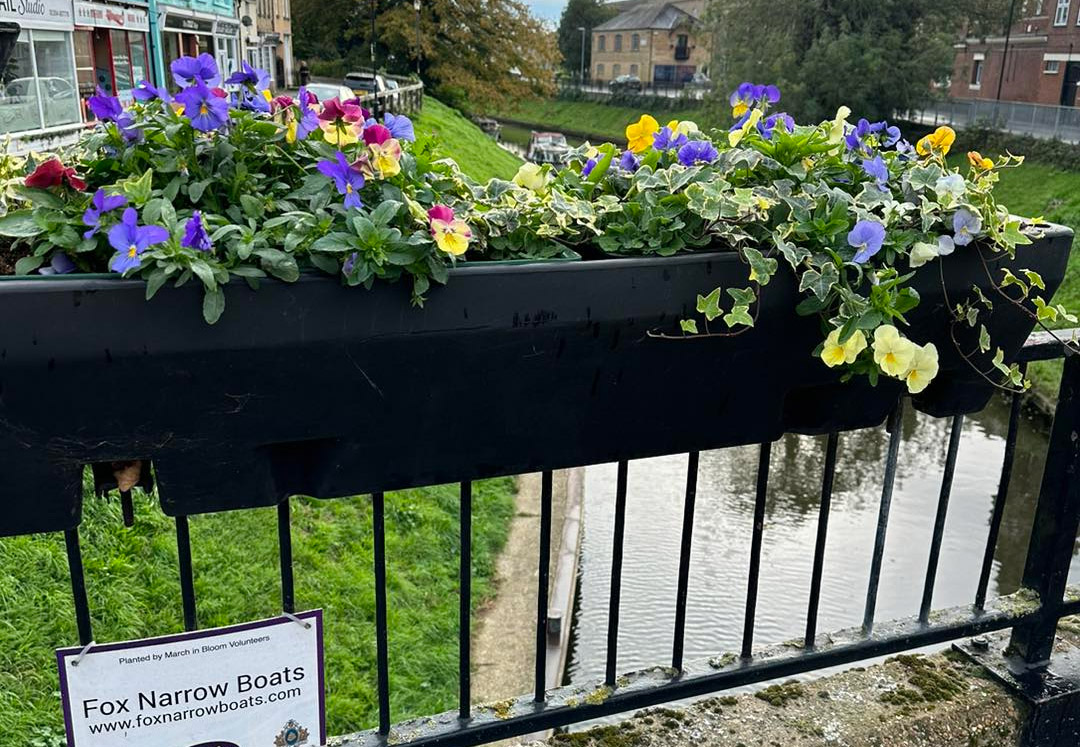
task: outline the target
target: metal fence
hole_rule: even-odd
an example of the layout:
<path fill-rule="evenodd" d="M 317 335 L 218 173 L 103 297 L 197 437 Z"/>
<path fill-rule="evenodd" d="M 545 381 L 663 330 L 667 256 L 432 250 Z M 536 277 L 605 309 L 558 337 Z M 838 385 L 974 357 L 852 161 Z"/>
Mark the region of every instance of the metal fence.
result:
<path fill-rule="evenodd" d="M 949 99 L 926 104 L 923 108 L 907 111 L 900 118 L 930 126 L 947 125 L 954 127 L 982 127 L 1032 136 L 1044 139 L 1056 139 L 1072 143 L 1080 142 L 1080 109 L 1073 107 L 978 99 Z"/>
<path fill-rule="evenodd" d="M 821 475 L 820 504 L 805 629 L 801 645 L 758 646 L 754 630 L 769 478 L 771 444 L 760 444 L 742 640 L 738 653 L 720 653 L 708 661 L 686 662 L 683 657 L 699 454 L 688 453 L 680 562 L 674 597 L 675 619 L 670 658 L 652 669 L 620 675 L 620 602 L 629 461 L 618 462 L 605 679 L 592 685 L 546 689 L 547 588 L 552 525 L 552 471 L 542 472 L 541 523 L 537 556 L 538 589 L 535 619 L 535 691 L 501 705 L 498 712 L 472 705 L 470 648 L 472 483 L 460 482 L 459 702 L 457 711 L 393 726 L 389 685 L 384 493 L 372 494 L 379 726 L 372 731 L 346 737 L 339 744 L 364 747 L 393 743 L 415 745 L 477 745 L 649 706 L 946 642 L 995 630 L 1012 629 L 1012 648 L 1029 667 L 1049 661 L 1059 618 L 1080 612 L 1080 597 L 1066 586 L 1080 518 L 1080 439 L 1080 356 L 1068 355 L 1058 339 L 1042 333 L 1031 337 L 1019 355 L 1021 363 L 1065 357 L 1063 374 L 1020 592 L 1000 599 L 987 599 L 995 549 L 1007 504 L 1023 395 L 1014 393 L 1000 478 L 978 579 L 972 579 L 972 605 L 935 610 L 933 595 L 964 415 L 952 416 L 935 522 L 928 546 L 908 550 L 928 557 L 919 612 L 908 619 L 878 621 L 876 607 L 901 437 L 902 398 L 884 425 L 890 436 L 861 627 L 821 635 L 817 623 L 837 453 L 845 434 L 829 433 Z M 79 638 L 85 646 L 94 640 L 77 527 L 65 532 Z M 195 630 L 198 621 L 188 520 L 177 517 L 178 564 L 185 628 Z M 287 499 L 278 506 L 277 521 L 281 566 L 281 605 L 286 612 L 295 612 L 290 507 Z"/>
<path fill-rule="evenodd" d="M 572 97 L 588 97 L 606 101 L 612 97 L 643 97 L 665 99 L 682 99 L 690 101 L 699 101 L 704 99 L 711 88 L 707 86 L 683 83 L 642 81 L 638 84 L 614 83 L 610 80 L 595 79 L 583 82 L 562 80 L 558 84 L 558 95 L 563 98 Z"/>

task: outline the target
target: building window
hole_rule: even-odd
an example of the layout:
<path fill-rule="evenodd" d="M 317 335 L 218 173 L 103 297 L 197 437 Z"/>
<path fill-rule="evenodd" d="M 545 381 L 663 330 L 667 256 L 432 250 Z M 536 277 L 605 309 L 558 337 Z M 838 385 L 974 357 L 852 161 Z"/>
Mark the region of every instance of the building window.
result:
<path fill-rule="evenodd" d="M 972 70 L 970 81 L 970 87 L 975 88 L 979 88 L 981 85 L 981 81 L 983 70 L 984 60 L 974 60 Z"/>
<path fill-rule="evenodd" d="M 690 55 L 688 35 L 684 34 L 678 35 L 675 50 L 675 60 L 688 60 Z"/>
<path fill-rule="evenodd" d="M 597 38 L 597 51 L 601 52 L 606 51 L 606 37 L 603 35 L 599 35 Z"/>
<path fill-rule="evenodd" d="M 640 35 L 636 33 L 631 36 L 631 47 L 632 51 L 638 51 L 640 48 Z"/>
<path fill-rule="evenodd" d="M 1054 25 L 1057 26 L 1062 26 L 1067 24 L 1070 7 L 1070 0 L 1057 0 L 1057 4 Z"/>
<path fill-rule="evenodd" d="M 618 77 L 621 73 L 621 63 L 614 63 L 612 69 L 612 73 L 614 77 Z"/>
<path fill-rule="evenodd" d="M 1049 74 L 1057 74 L 1059 71 L 1059 62 L 1055 60 L 1051 60 L 1044 63 L 1044 73 Z"/>
<path fill-rule="evenodd" d="M 639 71 L 639 67 L 636 63 L 630 65 L 629 71 L 630 75 L 637 76 Z"/>
<path fill-rule="evenodd" d="M 603 62 L 596 65 L 596 78 L 599 80 L 603 80 L 604 75 L 605 71 Z"/>
<path fill-rule="evenodd" d="M 614 38 L 614 51 L 618 52 L 622 51 L 622 34 L 616 34 Z"/>

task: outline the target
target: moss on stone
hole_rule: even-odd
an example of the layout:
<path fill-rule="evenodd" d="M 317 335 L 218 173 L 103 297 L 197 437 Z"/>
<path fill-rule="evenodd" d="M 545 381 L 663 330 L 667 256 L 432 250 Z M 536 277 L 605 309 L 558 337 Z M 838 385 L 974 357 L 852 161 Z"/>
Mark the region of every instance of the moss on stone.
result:
<path fill-rule="evenodd" d="M 711 658 L 709 660 L 709 666 L 715 669 L 722 669 L 735 663 L 738 657 L 733 653 L 727 652 Z"/>
<path fill-rule="evenodd" d="M 880 702 L 903 707 L 909 707 L 936 703 L 951 700 L 965 691 L 964 678 L 946 661 L 938 663 L 921 655 L 899 655 L 886 661 L 898 663 L 908 671 L 907 677 L 910 687 L 901 686 L 880 696 Z"/>
<path fill-rule="evenodd" d="M 586 731 L 553 735 L 549 743 L 555 747 L 634 747 L 640 743 L 636 732 L 632 725 L 623 724 L 597 727 Z"/>
<path fill-rule="evenodd" d="M 612 693 L 612 689 L 606 686 L 601 686 L 584 696 L 584 702 L 589 705 L 599 705 L 605 702 Z"/>
<path fill-rule="evenodd" d="M 514 700 L 508 699 L 491 704 L 491 708 L 497 719 L 505 720 L 511 717 L 514 704 Z"/>
<path fill-rule="evenodd" d="M 755 697 L 766 702 L 775 707 L 784 707 L 790 702 L 802 697 L 805 693 L 803 688 L 796 680 L 791 680 L 781 684 L 772 685 L 756 693 Z"/>

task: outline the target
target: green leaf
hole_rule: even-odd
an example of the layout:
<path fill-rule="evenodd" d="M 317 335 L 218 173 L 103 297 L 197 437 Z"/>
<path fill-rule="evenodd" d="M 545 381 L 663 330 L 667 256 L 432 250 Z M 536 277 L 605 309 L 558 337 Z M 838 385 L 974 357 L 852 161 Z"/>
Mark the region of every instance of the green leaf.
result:
<path fill-rule="evenodd" d="M 213 290 L 207 290 L 204 295 L 203 302 L 203 314 L 205 321 L 209 324 L 214 324 L 220 319 L 225 307 L 225 297 L 222 288 L 216 288 Z"/>
<path fill-rule="evenodd" d="M 371 213 L 370 220 L 377 225 L 387 225 L 394 218 L 401 207 L 403 203 L 393 200 L 385 200 Z"/>
<path fill-rule="evenodd" d="M 756 249 L 747 247 L 743 249 L 743 253 L 751 268 L 751 272 L 750 279 L 762 286 L 766 286 L 777 270 L 778 264 L 776 259 L 764 257 L 761 252 Z"/>
<path fill-rule="evenodd" d="M 334 232 L 321 237 L 311 244 L 310 252 L 342 253 L 355 250 L 354 237 L 350 234 L 342 232 Z"/>
<path fill-rule="evenodd" d="M 979 347 L 981 352 L 989 352 L 991 345 L 991 338 L 985 325 L 980 325 L 979 340 Z"/>
<path fill-rule="evenodd" d="M 827 263 L 819 271 L 811 269 L 805 271 L 800 279 L 799 291 L 811 291 L 814 295 L 823 300 L 828 297 L 833 288 L 839 281 L 839 274 L 835 264 Z"/>
<path fill-rule="evenodd" d="M 708 321 L 712 321 L 719 317 L 722 313 L 719 305 L 722 289 L 718 286 L 706 296 L 698 295 L 696 308 L 697 312 L 703 314 Z"/>
<path fill-rule="evenodd" d="M 698 329 L 696 320 L 690 319 L 685 319 L 680 321 L 681 330 L 685 333 L 692 334 L 698 334 Z"/>
<path fill-rule="evenodd" d="M 752 327 L 754 326 L 754 321 L 749 312 L 749 307 L 744 305 L 737 305 L 732 308 L 731 312 L 727 313 L 724 317 L 724 321 L 730 329 L 738 325 Z"/>
<path fill-rule="evenodd" d="M 34 271 L 44 263 L 45 255 L 37 255 L 20 258 L 15 264 L 15 275 L 26 275 Z"/>
<path fill-rule="evenodd" d="M 170 274 L 163 268 L 157 267 L 146 277 L 146 300 L 149 301 L 167 281 Z"/>
<path fill-rule="evenodd" d="M 217 286 L 217 282 L 212 268 L 206 263 L 202 261 L 196 261 L 191 264 L 190 269 L 202 282 L 208 291 L 214 290 Z"/>
<path fill-rule="evenodd" d="M 0 235 L 11 237 L 31 237 L 43 233 L 46 229 L 38 224 L 34 219 L 33 210 L 26 209 L 10 212 L 0 218 Z"/>
<path fill-rule="evenodd" d="M 309 259 L 312 265 L 328 275 L 335 276 L 339 273 L 340 269 L 338 261 L 334 258 L 326 254 L 315 253 L 309 255 Z"/>
<path fill-rule="evenodd" d="M 152 195 L 152 185 L 153 169 L 148 169 L 140 176 L 132 176 L 118 183 L 122 192 L 128 199 L 133 204 L 140 207 L 146 204 Z"/>
<path fill-rule="evenodd" d="M 210 180 L 202 180 L 190 183 L 188 186 L 188 196 L 192 203 L 197 203 L 200 201 L 203 194 L 210 183 Z"/>
<path fill-rule="evenodd" d="M 19 197 L 30 202 L 35 206 L 46 207 L 59 210 L 65 209 L 65 201 L 58 196 L 48 191 L 42 189 L 27 187 L 23 185 L 15 185 L 13 190 Z"/>

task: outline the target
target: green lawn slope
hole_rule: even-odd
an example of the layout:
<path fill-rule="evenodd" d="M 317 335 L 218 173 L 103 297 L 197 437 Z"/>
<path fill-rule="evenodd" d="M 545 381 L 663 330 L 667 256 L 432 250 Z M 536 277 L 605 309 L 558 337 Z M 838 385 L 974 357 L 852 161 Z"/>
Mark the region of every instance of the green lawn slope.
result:
<path fill-rule="evenodd" d="M 453 709 L 457 698 L 459 517 L 457 485 L 386 494 L 390 696 L 393 721 Z M 334 500 L 294 499 L 291 505 L 297 609 L 324 608 L 328 730 L 335 735 L 377 725 L 376 661 L 371 500 L 366 496 Z M 39 747 L 59 747 L 64 735 L 54 648 L 78 644 L 63 536 L 53 534 L 0 539 L 0 722 L 11 739 L 0 739 L 0 744 Z M 92 497 L 87 484 L 80 534 L 96 642 L 106 642 L 175 633 L 183 629 L 174 525 L 152 498 L 136 493 L 136 526 L 124 529 L 118 500 Z M 278 615 L 281 610 L 275 509 L 258 509 L 192 517 L 190 524 L 200 627 L 215 627 Z M 492 596 L 495 560 L 504 543 L 514 507 L 512 478 L 503 478 L 474 484 L 473 597 L 475 608 Z"/>
<path fill-rule="evenodd" d="M 644 112 L 633 108 L 586 101 L 570 101 L 554 99 L 535 99 L 516 102 L 508 101 L 491 109 L 485 113 L 492 117 L 509 119 L 562 131 L 570 131 L 621 143 L 625 142 L 625 129 L 628 124 L 637 120 Z M 698 108 L 691 107 L 672 111 L 650 111 L 662 123 L 675 119 L 695 121 L 705 127 L 704 113 Z"/>
<path fill-rule="evenodd" d="M 474 124 L 457 111 L 429 96 L 424 99 L 422 113 L 415 119 L 417 130 L 436 135 L 443 154 L 453 157 L 464 172 L 476 180 L 485 181 L 494 177 L 509 179 L 513 177 L 522 163 L 521 159 L 501 147 L 490 137 L 486 135 Z"/>

